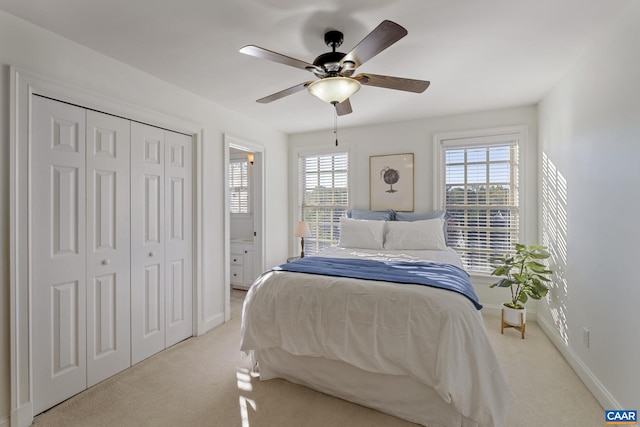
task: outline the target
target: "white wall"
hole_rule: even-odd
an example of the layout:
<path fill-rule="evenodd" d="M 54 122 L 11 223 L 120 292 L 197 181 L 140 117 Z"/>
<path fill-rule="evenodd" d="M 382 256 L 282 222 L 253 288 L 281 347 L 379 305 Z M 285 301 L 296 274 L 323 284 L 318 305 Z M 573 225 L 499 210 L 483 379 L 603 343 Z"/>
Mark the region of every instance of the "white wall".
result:
<path fill-rule="evenodd" d="M 8 419 L 10 411 L 9 303 L 9 111 L 10 66 L 33 72 L 61 82 L 139 107 L 193 123 L 202 128 L 203 140 L 203 200 L 204 292 L 202 306 L 205 318 L 219 318 L 224 312 L 224 243 L 223 222 L 224 218 L 223 157 L 223 133 L 229 133 L 264 145 L 267 159 L 281 159 L 287 156 L 287 136 L 254 119 L 233 113 L 222 107 L 126 65 L 0 11 L 0 198 L 2 202 L 0 225 L 0 350 L 0 426 Z M 286 258 L 288 251 L 287 242 L 280 238 L 288 229 L 287 193 L 278 190 L 287 187 L 287 169 L 275 164 L 266 164 L 267 201 L 267 265 L 276 265 Z"/>
<path fill-rule="evenodd" d="M 637 409 L 640 402 L 640 371 L 637 364 L 640 359 L 640 308 L 640 285 L 637 273 L 640 236 L 639 214 L 640 210 L 640 56 L 640 2 L 631 2 L 628 10 L 605 38 L 590 50 L 544 99 L 539 106 L 539 132 L 541 152 L 546 168 L 542 174 L 541 205 L 544 215 L 542 227 L 543 236 L 551 242 L 559 273 L 557 283 L 546 302 L 539 304 L 538 319 L 605 408 Z M 583 327 L 590 331 L 589 347 L 583 344 Z"/>
<path fill-rule="evenodd" d="M 346 149 L 350 150 L 350 195 L 352 208 L 369 209 L 369 156 L 402 153 L 414 153 L 414 212 L 427 212 L 434 209 L 433 167 L 434 163 L 433 152 L 434 134 L 440 133 L 521 125 L 528 126 L 529 131 L 526 146 L 522 151 L 524 180 L 521 184 L 525 195 L 522 208 L 524 235 L 524 241 L 533 243 L 537 238 L 537 114 L 535 106 L 524 107 L 475 113 L 371 126 L 339 129 L 339 147 L 335 147 L 335 140 L 332 130 L 294 135 L 290 136 L 290 191 L 292 195 L 297 194 L 296 165 L 296 153 L 301 150 L 327 150 Z M 494 283 L 493 279 L 474 277 L 473 282 L 480 300 L 490 314 L 496 314 L 503 301 L 508 301 L 508 289 L 489 289 L 487 284 Z M 297 253 L 299 242 L 292 236 L 293 228 L 289 229 L 290 253 Z M 534 301 L 527 304 L 530 318 L 535 318 L 536 305 Z M 296 201 L 293 196 L 290 201 L 290 216 L 295 217 Z M 427 91 L 422 96 L 429 96 Z"/>
<path fill-rule="evenodd" d="M 232 215 L 230 219 L 230 239 L 249 239 L 253 238 L 254 220 L 252 215 L 244 215 L 240 216 L 238 215 Z"/>

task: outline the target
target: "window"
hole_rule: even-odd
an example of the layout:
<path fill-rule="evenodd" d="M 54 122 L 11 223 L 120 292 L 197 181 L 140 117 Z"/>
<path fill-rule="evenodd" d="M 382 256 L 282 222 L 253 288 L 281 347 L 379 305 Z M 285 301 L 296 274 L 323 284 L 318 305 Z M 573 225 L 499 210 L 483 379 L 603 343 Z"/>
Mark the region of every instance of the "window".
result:
<path fill-rule="evenodd" d="M 311 230 L 311 237 L 305 239 L 305 253 L 310 255 L 339 242 L 340 218 L 346 215 L 348 204 L 348 152 L 317 155 L 299 155 L 299 199 L 302 218 L 308 222 Z"/>
<path fill-rule="evenodd" d="M 465 269 L 470 272 L 488 274 L 493 270 L 491 260 L 513 249 L 514 243 L 519 241 L 520 230 L 519 191 L 519 142 L 523 140 L 524 134 L 522 133 L 460 138 L 461 139 L 442 139 L 438 141 L 440 152 L 440 183 L 439 193 L 441 202 L 449 215 L 447 234 L 448 244 L 460 254 Z"/>
<path fill-rule="evenodd" d="M 232 159 L 229 165 L 230 206 L 230 210 L 231 214 L 250 214 L 249 197 L 249 184 L 248 163 L 246 159 L 242 160 Z"/>

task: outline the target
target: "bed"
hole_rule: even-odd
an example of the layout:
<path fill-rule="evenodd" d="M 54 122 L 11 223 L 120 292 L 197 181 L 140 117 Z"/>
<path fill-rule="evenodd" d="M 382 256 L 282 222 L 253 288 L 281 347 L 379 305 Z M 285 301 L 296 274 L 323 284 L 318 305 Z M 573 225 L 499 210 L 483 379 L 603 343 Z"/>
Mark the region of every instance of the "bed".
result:
<path fill-rule="evenodd" d="M 465 275 L 457 253 L 445 245 L 441 223 L 434 220 L 418 221 L 411 225 L 395 226 L 393 222 L 381 221 L 346 220 L 342 223 L 340 244 L 317 255 L 288 263 L 262 274 L 248 291 L 243 308 L 241 350 L 251 355 L 261 380 L 280 378 L 426 426 L 501 426 L 514 397 L 487 337 L 475 293 L 459 289 L 446 289 L 439 282 L 429 286 L 412 281 L 396 273 L 401 270 L 419 271 L 431 281 L 432 268 L 446 276 L 444 282 L 450 281 L 448 270 L 459 278 Z M 364 277 L 380 265 L 394 267 L 391 274 L 372 273 L 387 280 Z M 309 270 L 316 264 L 337 266 L 329 272 Z M 364 275 L 342 273 L 353 262 Z"/>

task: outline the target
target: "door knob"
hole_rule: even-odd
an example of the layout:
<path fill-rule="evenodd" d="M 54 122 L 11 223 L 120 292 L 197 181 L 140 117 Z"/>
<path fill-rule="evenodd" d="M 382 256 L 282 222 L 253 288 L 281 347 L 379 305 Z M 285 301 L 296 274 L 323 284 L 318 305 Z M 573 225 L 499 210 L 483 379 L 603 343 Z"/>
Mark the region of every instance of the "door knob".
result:
<path fill-rule="evenodd" d="M 155 252 L 153 251 L 152 250 L 149 254 L 149 257 L 151 257 L 155 256 Z"/>
<path fill-rule="evenodd" d="M 102 264 L 104 265 L 108 265 L 112 262 L 108 259 L 106 259 L 102 261 Z"/>

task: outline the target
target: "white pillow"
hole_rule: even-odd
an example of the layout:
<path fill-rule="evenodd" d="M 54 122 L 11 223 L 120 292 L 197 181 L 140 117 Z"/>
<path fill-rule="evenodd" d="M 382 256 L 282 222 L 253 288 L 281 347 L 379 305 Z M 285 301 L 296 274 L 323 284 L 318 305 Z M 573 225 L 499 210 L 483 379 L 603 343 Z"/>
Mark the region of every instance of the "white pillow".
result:
<path fill-rule="evenodd" d="M 385 238 L 384 248 L 396 250 L 421 250 L 425 249 L 432 250 L 446 250 L 447 248 L 443 230 L 443 219 L 439 218 L 416 221 L 411 222 L 399 221 L 392 221 L 387 223 L 387 232 Z"/>
<path fill-rule="evenodd" d="M 360 220 L 342 217 L 340 221 L 340 240 L 337 246 L 341 247 L 375 249 L 383 249 L 385 221 L 379 220 Z"/>

